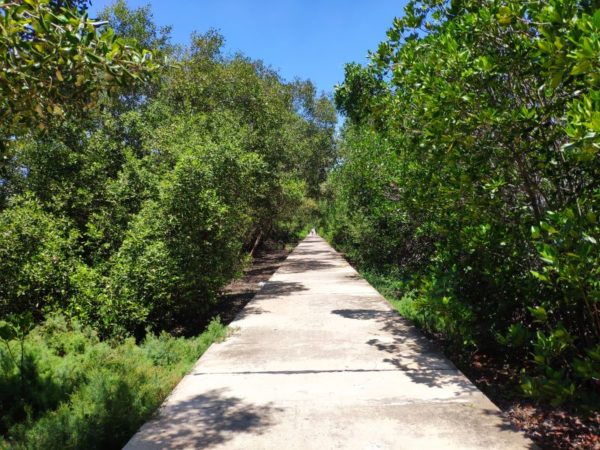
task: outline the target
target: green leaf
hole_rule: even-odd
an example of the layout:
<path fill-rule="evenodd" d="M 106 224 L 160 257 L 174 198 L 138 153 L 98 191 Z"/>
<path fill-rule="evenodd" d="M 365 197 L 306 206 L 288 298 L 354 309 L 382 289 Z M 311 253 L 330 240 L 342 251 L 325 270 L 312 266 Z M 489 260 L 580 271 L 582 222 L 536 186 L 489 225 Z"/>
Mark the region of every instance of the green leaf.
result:
<path fill-rule="evenodd" d="M 8 322 L 4 321 L 0 321 L 0 339 L 7 341 L 14 339 L 17 337 L 17 333 L 15 327 L 11 324 Z"/>
<path fill-rule="evenodd" d="M 547 244 L 542 244 L 541 246 L 541 250 L 539 250 L 540 258 L 543 261 L 551 265 L 555 264 L 557 260 L 557 254 L 556 249 Z"/>
<path fill-rule="evenodd" d="M 550 282 L 550 280 L 546 275 L 533 270 L 530 271 L 530 272 L 533 276 L 541 281 L 546 282 Z"/>
<path fill-rule="evenodd" d="M 538 307 L 528 307 L 528 309 L 532 315 L 534 319 L 535 322 L 538 322 L 543 323 L 547 321 L 548 317 L 547 312 L 545 308 L 540 306 L 536 306 Z"/>
<path fill-rule="evenodd" d="M 501 6 L 497 15 L 498 22 L 502 25 L 506 26 L 511 24 L 512 23 L 513 15 L 511 11 L 508 7 L 504 6 Z"/>

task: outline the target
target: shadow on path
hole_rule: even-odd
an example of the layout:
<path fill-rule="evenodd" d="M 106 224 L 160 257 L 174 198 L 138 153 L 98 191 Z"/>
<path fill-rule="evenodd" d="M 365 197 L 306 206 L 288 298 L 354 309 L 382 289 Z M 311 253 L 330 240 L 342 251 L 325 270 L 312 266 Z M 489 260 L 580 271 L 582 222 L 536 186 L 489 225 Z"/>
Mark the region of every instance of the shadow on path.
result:
<path fill-rule="evenodd" d="M 473 392 L 478 389 L 465 378 L 461 376 L 459 371 L 455 367 L 443 354 L 440 349 L 405 319 L 400 316 L 396 311 L 390 310 L 366 309 L 337 309 L 330 312 L 346 319 L 376 321 L 382 332 L 390 334 L 393 340 L 382 340 L 374 337 L 365 343 L 375 348 L 384 354 L 383 361 L 403 371 L 413 382 L 426 385 L 433 388 L 441 388 L 445 386 L 457 386 L 467 391 Z M 456 391 L 456 395 L 462 395 L 465 393 Z"/>
<path fill-rule="evenodd" d="M 331 269 L 338 268 L 339 264 L 337 265 L 333 263 L 326 260 L 288 260 L 285 265 L 282 266 L 280 270 L 281 273 L 303 273 L 309 271 L 314 271 Z"/>
<path fill-rule="evenodd" d="M 266 313 L 270 312 L 260 306 L 252 303 L 248 304 L 251 299 L 256 295 L 257 298 L 268 296 L 286 296 L 303 291 L 308 290 L 302 283 L 296 282 L 269 281 L 264 284 L 259 292 L 251 295 L 246 304 L 238 313 L 234 320 L 239 320 L 249 316 Z M 232 322 L 229 320 L 228 324 Z"/>
<path fill-rule="evenodd" d="M 264 296 L 285 296 L 293 294 L 299 292 L 309 290 L 302 283 L 298 282 L 270 281 L 269 281 L 264 284 L 262 288 L 257 295 Z"/>
<path fill-rule="evenodd" d="M 159 415 L 163 417 L 168 417 L 168 423 L 161 424 L 153 427 L 158 433 L 149 434 L 144 433 L 139 438 L 138 444 L 146 445 L 146 448 L 168 448 L 172 449 L 195 448 L 210 448 L 230 440 L 236 435 L 242 433 L 261 434 L 273 424 L 273 415 L 281 410 L 268 405 L 260 406 L 250 404 L 239 398 L 226 395 L 226 389 L 216 389 L 172 405 L 167 404 Z"/>

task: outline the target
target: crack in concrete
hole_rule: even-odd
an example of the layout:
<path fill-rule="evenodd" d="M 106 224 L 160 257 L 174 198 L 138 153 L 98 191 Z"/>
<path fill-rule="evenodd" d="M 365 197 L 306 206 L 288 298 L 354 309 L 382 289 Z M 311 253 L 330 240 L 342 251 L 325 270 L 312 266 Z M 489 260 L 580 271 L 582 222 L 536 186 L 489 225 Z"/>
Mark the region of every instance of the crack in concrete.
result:
<path fill-rule="evenodd" d="M 320 370 L 283 370 L 261 371 L 243 371 L 221 372 L 196 372 L 191 374 L 195 376 L 206 375 L 251 375 L 255 374 L 260 375 L 264 374 L 279 375 L 311 374 L 330 373 L 359 373 L 382 372 L 411 372 L 422 373 L 445 372 L 452 372 L 459 373 L 457 369 L 448 368 L 430 369 L 405 369 L 395 368 L 393 369 L 342 369 Z"/>

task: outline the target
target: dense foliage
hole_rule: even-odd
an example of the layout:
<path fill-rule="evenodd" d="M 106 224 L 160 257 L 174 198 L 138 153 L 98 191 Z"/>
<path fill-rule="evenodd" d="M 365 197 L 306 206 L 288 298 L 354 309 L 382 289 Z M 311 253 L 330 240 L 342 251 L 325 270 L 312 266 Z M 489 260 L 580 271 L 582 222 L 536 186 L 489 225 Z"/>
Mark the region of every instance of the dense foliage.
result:
<path fill-rule="evenodd" d="M 306 227 L 315 211 L 319 188 L 335 158 L 333 136 L 336 115 L 332 103 L 308 81 L 287 82 L 266 65 L 239 54 L 223 55 L 223 37 L 214 31 L 193 35 L 187 48 L 170 45 L 169 29 L 155 26 L 148 7 L 132 10 L 121 0 L 101 14 L 103 20 L 93 21 L 86 16 L 87 1 L 31 0 L 0 2 L 0 243 L 0 434 L 27 448 L 118 448 L 137 426 L 153 411 L 190 361 L 198 357 L 209 338 L 183 340 L 155 334 L 162 332 L 195 335 L 207 324 L 221 288 L 240 272 L 249 257 L 264 240 L 289 240 Z M 208 332 L 212 340 L 221 329 L 214 324 Z"/>
<path fill-rule="evenodd" d="M 329 178 L 324 227 L 335 245 L 345 249 L 362 267 L 396 280 L 396 291 L 423 326 L 444 336 L 456 348 L 494 352 L 523 373 L 521 387 L 526 394 L 558 404 L 567 402 L 597 409 L 600 371 L 600 228 L 598 216 L 600 209 L 600 70 L 600 12 L 594 2 L 566 0 L 517 1 L 513 0 L 415 0 L 408 3 L 404 17 L 397 19 L 366 67 L 348 64 L 344 83 L 336 88 L 336 105 L 348 117 L 343 133 L 340 162 Z"/>

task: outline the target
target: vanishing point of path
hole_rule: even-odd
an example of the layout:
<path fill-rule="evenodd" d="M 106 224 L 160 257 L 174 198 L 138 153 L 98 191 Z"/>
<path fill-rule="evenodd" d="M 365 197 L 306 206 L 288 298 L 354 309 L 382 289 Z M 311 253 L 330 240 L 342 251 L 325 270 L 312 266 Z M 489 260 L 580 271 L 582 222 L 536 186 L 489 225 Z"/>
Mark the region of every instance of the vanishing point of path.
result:
<path fill-rule="evenodd" d="M 336 449 L 502 449 L 535 448 L 533 444 L 501 418 L 499 410 L 406 320 L 402 319 L 380 295 L 336 252 L 321 237 L 311 236 L 303 241 L 232 323 L 233 333 L 224 342 L 212 345 L 164 403 L 155 419 L 145 424 L 127 445 L 126 449 Z"/>

